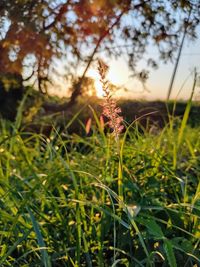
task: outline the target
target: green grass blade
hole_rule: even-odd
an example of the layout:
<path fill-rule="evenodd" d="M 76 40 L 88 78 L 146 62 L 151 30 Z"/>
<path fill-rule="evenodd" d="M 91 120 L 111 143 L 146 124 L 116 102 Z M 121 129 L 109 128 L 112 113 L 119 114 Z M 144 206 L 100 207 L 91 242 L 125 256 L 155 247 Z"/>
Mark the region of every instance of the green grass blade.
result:
<path fill-rule="evenodd" d="M 169 240 L 165 239 L 164 242 L 164 248 L 167 258 L 168 262 L 170 267 L 177 267 L 176 259 L 174 253 L 172 244 Z"/>
<path fill-rule="evenodd" d="M 186 127 L 189 116 L 190 111 L 191 109 L 192 101 L 194 93 L 197 80 L 197 73 L 195 72 L 194 80 L 191 94 L 186 107 L 183 118 L 181 123 L 181 127 L 180 127 L 178 136 L 177 149 L 178 149 L 182 141 L 184 131 Z"/>
<path fill-rule="evenodd" d="M 44 249 L 39 250 L 41 251 L 42 261 L 45 267 L 50 267 L 52 266 L 50 260 L 49 256 L 47 252 L 44 248 L 46 248 L 46 246 L 41 233 L 39 225 L 36 220 L 33 214 L 29 208 L 28 209 L 28 210 L 33 226 L 37 239 L 39 247 Z"/>
<path fill-rule="evenodd" d="M 14 245 L 10 247 L 8 251 L 0 260 L 0 267 L 3 266 L 4 262 L 6 261 L 7 257 L 11 255 L 12 253 L 17 247 L 20 243 L 26 239 L 32 230 L 31 228 L 29 231 L 28 231 L 13 244 Z"/>

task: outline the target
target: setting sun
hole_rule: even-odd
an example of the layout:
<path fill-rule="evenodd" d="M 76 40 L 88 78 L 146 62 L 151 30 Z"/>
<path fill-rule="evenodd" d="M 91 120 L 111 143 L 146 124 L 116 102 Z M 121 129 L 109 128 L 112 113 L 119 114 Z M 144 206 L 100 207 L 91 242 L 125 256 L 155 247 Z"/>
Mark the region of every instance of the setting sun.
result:
<path fill-rule="evenodd" d="M 124 80 L 125 82 L 127 79 L 127 68 L 128 67 L 124 66 L 123 67 L 124 63 L 123 61 L 122 64 L 122 70 L 121 67 L 119 72 L 119 64 L 117 64 L 111 63 L 109 67 L 107 78 L 110 84 L 112 84 L 118 86 L 124 84 Z M 91 68 L 88 72 L 88 76 L 94 79 L 95 83 L 96 92 L 98 97 L 103 97 L 104 93 L 102 88 L 102 84 L 101 84 L 99 75 L 97 69 L 95 69 Z"/>

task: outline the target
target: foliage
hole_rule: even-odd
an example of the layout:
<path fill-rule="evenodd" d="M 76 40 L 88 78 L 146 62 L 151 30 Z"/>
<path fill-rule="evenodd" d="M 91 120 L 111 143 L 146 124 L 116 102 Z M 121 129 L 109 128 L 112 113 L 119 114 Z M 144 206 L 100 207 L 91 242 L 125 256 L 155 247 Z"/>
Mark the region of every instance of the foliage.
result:
<path fill-rule="evenodd" d="M 95 113 L 96 124 L 92 123 L 92 134 L 85 137 L 68 134 L 68 126 L 72 121 L 60 133 L 55 127 L 48 138 L 40 134 L 18 131 L 19 122 L 11 124 L 1 119 L 0 156 L 0 229 L 1 233 L 0 244 L 0 266 L 133 266 L 183 266 L 187 267 L 199 265 L 200 205 L 200 134 L 199 127 L 193 128 L 185 126 L 180 145 L 177 150 L 176 145 L 181 127 L 172 128 L 167 125 L 163 129 L 153 134 L 148 131 L 138 132 L 139 121 L 127 127 L 126 131 L 120 139 L 122 165 L 123 201 L 118 196 L 119 161 L 115 142 L 109 134 L 105 135 L 102 126 Z M 174 156 L 177 164 L 173 166 Z"/>

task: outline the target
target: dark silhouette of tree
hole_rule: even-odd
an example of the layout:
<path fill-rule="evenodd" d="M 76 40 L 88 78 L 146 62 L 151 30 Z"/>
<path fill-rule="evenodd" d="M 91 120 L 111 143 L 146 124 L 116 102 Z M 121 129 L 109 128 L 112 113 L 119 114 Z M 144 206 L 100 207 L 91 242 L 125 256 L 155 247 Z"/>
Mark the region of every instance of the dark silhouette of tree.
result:
<path fill-rule="evenodd" d="M 55 59 L 60 59 L 67 62 L 66 74 L 69 75 L 73 73 L 73 68 L 80 64 L 85 64 L 85 69 L 72 92 L 70 101 L 64 105 L 52 109 L 57 111 L 67 108 L 74 104 L 77 98 L 81 93 L 82 84 L 89 68 L 98 55 L 98 52 L 104 50 L 108 56 L 113 56 L 117 57 L 124 53 L 128 55 L 128 64 L 133 71 L 138 77 L 146 79 L 149 74 L 137 70 L 137 63 L 143 56 L 149 44 L 151 44 L 158 49 L 160 56 L 159 60 L 166 61 L 173 59 L 180 44 L 181 33 L 192 39 L 196 38 L 196 29 L 199 24 L 200 12 L 200 2 L 197 0 L 167 0 L 165 1 L 155 0 L 57 0 L 53 1 L 45 0 L 1 0 L 0 5 L 0 74 L 17 74 L 22 76 L 24 80 L 35 79 L 38 89 L 43 93 L 48 93 L 45 86 L 47 82 L 52 80 L 53 74 L 56 70 Z M 157 67 L 157 63 L 153 57 L 146 60 L 150 67 Z"/>

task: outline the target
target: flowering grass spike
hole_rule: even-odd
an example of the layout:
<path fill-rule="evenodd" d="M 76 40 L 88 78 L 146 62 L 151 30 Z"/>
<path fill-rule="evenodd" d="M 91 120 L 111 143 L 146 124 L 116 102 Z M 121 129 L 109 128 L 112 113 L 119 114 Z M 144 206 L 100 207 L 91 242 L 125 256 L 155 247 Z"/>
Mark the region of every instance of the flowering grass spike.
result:
<path fill-rule="evenodd" d="M 118 107 L 116 102 L 112 97 L 109 87 L 109 84 L 107 80 L 106 81 L 107 70 L 108 72 L 108 67 L 103 61 L 99 59 L 98 62 L 98 71 L 100 75 L 100 80 L 102 84 L 102 88 L 104 93 L 103 114 L 104 116 L 108 118 L 109 127 L 113 130 L 113 133 L 115 137 L 115 139 L 119 139 L 119 135 L 122 131 L 124 127 L 122 124 L 123 120 L 123 117 L 119 115 L 121 113 L 121 109 Z"/>

